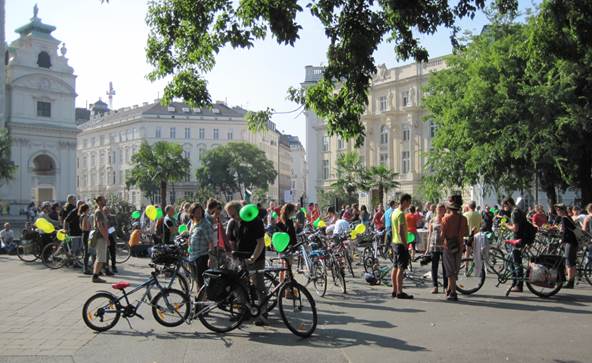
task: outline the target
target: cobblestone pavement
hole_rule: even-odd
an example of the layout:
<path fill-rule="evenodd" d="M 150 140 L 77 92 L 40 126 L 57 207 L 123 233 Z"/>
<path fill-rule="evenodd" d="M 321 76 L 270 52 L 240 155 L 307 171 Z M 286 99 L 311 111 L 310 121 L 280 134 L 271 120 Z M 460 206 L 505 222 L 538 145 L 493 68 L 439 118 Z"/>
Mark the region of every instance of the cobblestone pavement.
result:
<path fill-rule="evenodd" d="M 540 299 L 527 292 L 504 297 L 505 288 L 495 288 L 495 281 L 489 277 L 482 291 L 457 303 L 444 302 L 443 295 L 431 295 L 429 286 L 407 289 L 416 296 L 414 301 L 391 300 L 388 286 L 367 286 L 360 277 L 348 278 L 348 295 L 344 296 L 331 286 L 326 298 L 318 298 L 319 325 L 314 336 L 307 340 L 298 339 L 286 329 L 277 315 L 272 315 L 268 326 L 262 327 L 246 324 L 240 329 L 225 335 L 212 334 L 198 322 L 174 328 L 166 328 L 157 324 L 145 307 L 142 314 L 147 320 L 133 319 L 131 330 L 123 318 L 110 332 L 96 334 L 86 327 L 81 318 L 81 308 L 85 300 L 98 289 L 110 289 L 109 285 L 91 284 L 89 277 L 69 269 L 49 270 L 39 263 L 25 264 L 13 256 L 0 255 L 0 362 L 191 362 L 195 361 L 286 362 L 296 361 L 325 362 L 430 362 L 434 361 L 475 362 L 592 362 L 592 287 L 582 284 L 575 290 L 562 290 L 556 298 Z M 146 259 L 132 259 L 120 267 L 121 276 L 107 279 L 111 282 L 125 280 L 135 285 L 145 280 L 149 273 Z"/>

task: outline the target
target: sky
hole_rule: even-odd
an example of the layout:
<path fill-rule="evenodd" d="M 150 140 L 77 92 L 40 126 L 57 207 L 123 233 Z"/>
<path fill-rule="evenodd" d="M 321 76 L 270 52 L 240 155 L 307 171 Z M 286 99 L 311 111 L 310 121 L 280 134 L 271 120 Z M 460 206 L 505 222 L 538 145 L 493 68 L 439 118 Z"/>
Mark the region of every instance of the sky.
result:
<path fill-rule="evenodd" d="M 66 55 L 77 76 L 76 91 L 78 95 L 76 102 L 77 107 L 83 107 L 101 98 L 106 101 L 109 82 L 113 82 L 116 93 L 113 99 L 113 108 L 120 108 L 154 101 L 162 92 L 164 81 L 150 82 L 144 76 L 151 70 L 144 53 L 148 30 L 145 21 L 148 0 L 111 0 L 109 4 L 101 4 L 100 0 L 6 0 L 6 39 L 9 43 L 18 37 L 14 29 L 27 23 L 33 14 L 33 7 L 37 2 L 39 9 L 38 17 L 45 23 L 56 26 L 53 36 L 66 44 L 68 51 Z M 239 106 L 251 110 L 262 110 L 269 106 L 279 112 L 294 110 L 298 105 L 286 100 L 287 88 L 298 86 L 304 79 L 305 65 L 326 65 L 326 52 L 328 43 L 320 23 L 305 10 L 297 19 L 303 28 L 294 47 L 279 45 L 272 37 L 255 43 L 255 47 L 248 50 L 225 48 L 218 54 L 216 68 L 206 76 L 212 100 L 226 101 L 230 106 Z M 273 119 L 280 131 L 298 136 L 305 145 L 305 119 L 301 113 L 275 115 Z M 451 53 L 448 29 L 440 29 L 435 35 L 420 37 L 433 58 Z M 381 43 L 375 54 L 377 64 L 385 63 L 388 68 L 410 63 L 414 61 L 397 61 L 391 44 Z M 473 20 L 467 19 L 458 23 L 462 28 L 477 33 L 488 22 L 484 14 L 478 14 Z M 531 1 L 520 0 L 520 10 L 533 7 Z"/>

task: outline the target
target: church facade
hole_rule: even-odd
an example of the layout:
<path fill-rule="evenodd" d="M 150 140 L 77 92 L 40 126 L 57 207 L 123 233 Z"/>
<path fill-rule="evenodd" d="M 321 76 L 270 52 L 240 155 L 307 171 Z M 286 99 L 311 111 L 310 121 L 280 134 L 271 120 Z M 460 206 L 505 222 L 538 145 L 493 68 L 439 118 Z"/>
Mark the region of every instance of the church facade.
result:
<path fill-rule="evenodd" d="M 50 34 L 57 28 L 43 23 L 37 15 L 38 10 L 35 6 L 33 19 L 28 23 L 15 30 L 20 36 L 8 46 L 5 53 L 4 72 L 5 78 L 3 103 L 4 109 L 4 125 L 8 130 L 12 140 L 11 158 L 17 168 L 13 179 L 0 187 L 0 200 L 9 204 L 11 215 L 19 214 L 32 200 L 37 204 L 44 201 L 64 201 L 67 194 L 76 193 L 76 138 L 78 131 L 75 120 L 75 85 L 76 77 L 72 68 L 68 64 L 65 45 Z"/>

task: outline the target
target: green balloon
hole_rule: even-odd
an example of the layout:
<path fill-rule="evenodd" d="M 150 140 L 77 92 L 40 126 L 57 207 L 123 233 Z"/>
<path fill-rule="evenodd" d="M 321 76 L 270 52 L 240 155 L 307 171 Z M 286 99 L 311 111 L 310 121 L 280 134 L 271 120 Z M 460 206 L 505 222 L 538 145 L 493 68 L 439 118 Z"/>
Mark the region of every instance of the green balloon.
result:
<path fill-rule="evenodd" d="M 141 212 L 139 211 L 135 211 L 131 214 L 131 218 L 134 219 L 139 219 L 141 216 Z"/>
<path fill-rule="evenodd" d="M 313 226 L 314 228 L 318 228 L 318 226 L 320 222 L 320 217 L 318 218 L 313 222 Z"/>
<path fill-rule="evenodd" d="M 163 211 L 160 207 L 158 208 L 157 209 L 156 219 L 159 219 L 163 217 L 164 215 Z"/>
<path fill-rule="evenodd" d="M 187 231 L 188 229 L 187 225 L 185 224 L 181 224 L 178 229 L 178 233 L 183 233 Z"/>
<path fill-rule="evenodd" d="M 288 246 L 290 241 L 290 237 L 288 233 L 282 232 L 277 232 L 273 234 L 272 240 L 272 244 L 276 251 L 280 253 L 284 251 L 287 247 Z"/>
<path fill-rule="evenodd" d="M 272 212 L 271 216 L 273 219 L 277 219 L 278 218 L 278 214 L 274 211 L 275 212 Z"/>
<path fill-rule="evenodd" d="M 259 214 L 259 210 L 255 204 L 247 204 L 240 209 L 239 213 L 240 219 L 246 222 L 250 222 L 254 220 Z"/>
<path fill-rule="evenodd" d="M 407 243 L 413 243 L 415 240 L 415 234 L 411 232 L 408 232 L 407 235 Z"/>

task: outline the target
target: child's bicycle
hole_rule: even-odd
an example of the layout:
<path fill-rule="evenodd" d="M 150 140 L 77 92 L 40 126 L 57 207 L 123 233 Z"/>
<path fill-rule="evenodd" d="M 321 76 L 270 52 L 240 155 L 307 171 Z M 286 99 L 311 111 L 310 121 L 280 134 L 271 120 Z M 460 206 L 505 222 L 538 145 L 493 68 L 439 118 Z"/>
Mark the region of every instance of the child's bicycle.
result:
<path fill-rule="evenodd" d="M 179 290 L 168 288 L 159 283 L 156 272 L 152 272 L 149 280 L 127 292 L 125 290 L 130 284 L 124 281 L 112 284 L 112 288 L 121 291 L 122 295 L 116 296 L 110 291 L 99 291 L 85 302 L 82 311 L 83 320 L 88 327 L 98 332 L 106 331 L 114 327 L 122 316 L 126 319 L 131 328 L 130 318 L 136 316 L 143 320 L 143 316 L 138 313 L 140 306 L 144 303 L 151 305 L 154 318 L 160 324 L 167 327 L 175 327 L 180 325 L 188 318 L 191 311 L 191 305 L 188 295 Z M 129 301 L 129 296 L 140 290 L 145 290 L 142 296 L 135 304 Z M 159 292 L 153 297 L 151 291 L 155 286 Z"/>
<path fill-rule="evenodd" d="M 63 240 L 51 242 L 44 247 L 41 253 L 42 264 L 51 269 L 60 269 L 66 265 L 76 267 L 82 266 L 81 261 L 81 256 L 72 250 L 71 237 L 67 235 L 64 235 Z"/>

